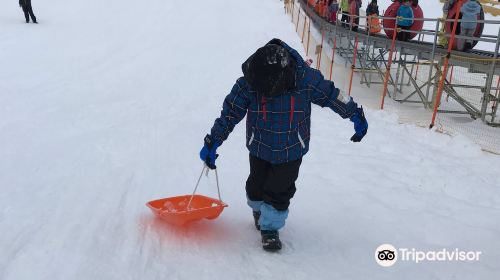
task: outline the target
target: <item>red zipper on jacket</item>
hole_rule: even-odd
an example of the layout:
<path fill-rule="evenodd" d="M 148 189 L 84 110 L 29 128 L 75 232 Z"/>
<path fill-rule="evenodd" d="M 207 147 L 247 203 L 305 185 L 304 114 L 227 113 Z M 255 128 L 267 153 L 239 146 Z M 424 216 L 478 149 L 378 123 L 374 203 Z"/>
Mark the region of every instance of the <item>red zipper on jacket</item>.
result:
<path fill-rule="evenodd" d="M 262 107 L 263 113 L 263 117 L 265 123 L 267 115 L 266 106 L 266 100 L 265 96 L 262 96 L 262 103 L 263 109 Z"/>

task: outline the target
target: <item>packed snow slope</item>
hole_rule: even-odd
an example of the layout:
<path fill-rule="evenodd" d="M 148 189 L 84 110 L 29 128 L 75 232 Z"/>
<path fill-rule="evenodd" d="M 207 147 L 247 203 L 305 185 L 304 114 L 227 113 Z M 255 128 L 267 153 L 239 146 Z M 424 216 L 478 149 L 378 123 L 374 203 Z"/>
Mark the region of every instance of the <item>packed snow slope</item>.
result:
<path fill-rule="evenodd" d="M 198 154 L 203 138 L 219 113 L 223 99 L 241 73 L 240 65 L 255 49 L 274 37 L 279 37 L 303 53 L 299 39 L 278 0 L 191 1 L 75 0 L 32 1 L 40 25 L 26 24 L 16 1 L 0 0 L 0 266 L 0 279 L 311 279 L 495 279 L 500 275 L 500 196 L 499 157 L 481 152 L 478 147 L 462 137 L 454 138 L 421 128 L 398 124 L 394 115 L 378 111 L 366 111 L 370 126 L 367 137 L 360 143 L 351 143 L 352 125 L 327 109 L 316 108 L 313 113 L 311 151 L 304 159 L 286 228 L 281 233 L 285 248 L 280 253 L 268 254 L 261 249 L 259 233 L 253 228 L 251 212 L 246 205 L 244 186 L 249 167 L 243 125 L 238 126 L 221 148 L 218 163 L 223 199 L 230 205 L 217 220 L 201 222 L 186 228 L 171 227 L 154 218 L 144 204 L 153 199 L 190 193 L 202 166 Z M 390 268 L 379 267 L 374 259 L 374 249 L 382 243 L 422 250 L 454 249 L 483 251 L 479 262 L 400 262 Z M 200 186 L 201 193 L 216 196 L 214 177 L 212 173 Z"/>

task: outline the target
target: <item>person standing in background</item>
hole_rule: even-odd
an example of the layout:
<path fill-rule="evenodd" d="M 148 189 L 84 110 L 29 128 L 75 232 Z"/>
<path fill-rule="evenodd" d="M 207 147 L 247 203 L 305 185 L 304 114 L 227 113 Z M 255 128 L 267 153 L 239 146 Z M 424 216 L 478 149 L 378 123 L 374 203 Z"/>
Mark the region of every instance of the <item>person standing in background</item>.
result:
<path fill-rule="evenodd" d="M 399 8 L 397 12 L 397 28 L 402 30 L 398 32 L 397 33 L 397 39 L 401 41 L 408 41 L 410 38 L 410 33 L 408 32 L 411 28 L 414 22 L 413 18 L 414 18 L 413 10 L 412 9 L 410 0 L 403 0 L 403 3 Z"/>
<path fill-rule="evenodd" d="M 349 0 L 350 10 L 350 24 L 352 27 L 351 31 L 356 31 L 358 30 L 359 22 L 359 13 L 361 6 L 362 3 L 361 0 Z"/>
<path fill-rule="evenodd" d="M 342 27 L 347 28 L 349 27 L 347 23 L 349 22 L 349 12 L 350 8 L 349 1 L 347 0 L 341 0 L 341 5 L 340 3 L 342 14 L 341 20 L 342 24 Z"/>
<path fill-rule="evenodd" d="M 333 23 L 336 23 L 337 15 L 337 13 L 339 9 L 339 5 L 337 1 L 338 0 L 329 0 L 328 7 L 328 12 L 329 12 L 328 16 L 328 20 Z"/>
<path fill-rule="evenodd" d="M 368 6 L 367 5 L 366 14 L 368 16 L 375 15 L 379 16 L 379 8 L 377 2 L 377 0 L 372 0 Z"/>
<path fill-rule="evenodd" d="M 438 45 L 443 46 L 441 47 L 446 47 L 448 43 L 448 39 L 445 35 L 445 27 L 446 25 L 444 21 L 443 21 L 443 25 L 442 23 L 441 26 L 439 36 Z M 449 10 L 452 8 L 455 2 L 455 0 L 446 0 L 443 6 L 443 20 L 447 20 Z"/>
<path fill-rule="evenodd" d="M 377 0 L 371 0 L 370 4 L 367 7 L 366 11 L 367 19 L 367 23 L 369 32 L 373 34 L 381 31 L 380 21 L 378 17 L 379 15 L 379 9 L 378 5 Z"/>
<path fill-rule="evenodd" d="M 38 23 L 36 18 L 34 14 L 32 9 L 31 0 L 19 0 L 19 5 L 23 10 L 25 16 L 26 22 L 27 23 L 29 23 L 30 19 L 30 15 L 32 20 L 36 25 Z"/>
<path fill-rule="evenodd" d="M 479 3 L 475 0 L 469 0 L 465 2 L 461 8 L 462 17 L 462 21 L 460 27 L 461 31 L 460 32 L 460 36 L 473 37 L 477 27 L 477 18 L 481 11 L 481 7 Z M 469 39 L 457 38 L 457 50 L 462 51 L 472 49 L 473 39 Z"/>

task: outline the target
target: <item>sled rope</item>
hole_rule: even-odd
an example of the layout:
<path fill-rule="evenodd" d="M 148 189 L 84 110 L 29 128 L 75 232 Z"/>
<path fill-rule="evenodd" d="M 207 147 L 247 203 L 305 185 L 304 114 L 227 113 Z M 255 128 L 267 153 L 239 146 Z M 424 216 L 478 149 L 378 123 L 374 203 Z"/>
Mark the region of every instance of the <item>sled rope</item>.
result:
<path fill-rule="evenodd" d="M 209 170 L 210 170 L 206 164 L 204 164 L 201 172 L 198 179 L 195 187 L 192 193 L 191 197 L 189 201 L 186 209 L 189 211 L 192 201 L 197 190 L 202 177 L 205 170 L 206 168 L 207 173 L 207 177 L 208 175 Z M 223 202 L 222 201 L 220 193 L 220 189 L 219 185 L 218 174 L 217 169 L 214 169 L 216 177 L 216 182 L 218 195 L 219 201 Z"/>

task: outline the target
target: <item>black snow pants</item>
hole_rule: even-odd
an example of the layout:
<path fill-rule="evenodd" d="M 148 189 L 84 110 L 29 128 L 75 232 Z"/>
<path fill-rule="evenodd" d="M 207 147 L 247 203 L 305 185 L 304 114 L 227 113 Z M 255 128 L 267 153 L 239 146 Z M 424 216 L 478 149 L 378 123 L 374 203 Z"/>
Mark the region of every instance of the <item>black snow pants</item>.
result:
<path fill-rule="evenodd" d="M 350 28 L 349 21 L 350 16 L 348 12 L 344 11 L 342 11 L 342 15 L 341 19 L 342 27 L 346 28 Z"/>
<path fill-rule="evenodd" d="M 250 155 L 250 174 L 246 182 L 246 192 L 249 199 L 253 201 L 263 201 L 268 204 L 273 206 L 276 210 L 283 211 L 288 209 L 291 199 L 296 191 L 295 182 L 297 180 L 302 159 L 300 159 L 290 162 L 274 165 L 266 161 Z"/>
<path fill-rule="evenodd" d="M 34 15 L 31 3 L 31 0 L 20 0 L 19 3 L 23 10 L 25 16 L 26 22 L 29 22 L 30 17 L 30 15 L 32 20 L 35 24 L 37 21 L 35 15 Z"/>
<path fill-rule="evenodd" d="M 410 39 L 411 33 L 409 32 L 404 32 L 410 30 L 411 26 L 401 26 L 399 25 L 396 27 L 401 28 L 402 31 L 401 32 L 397 32 L 397 36 L 396 39 L 402 41 L 409 41 Z"/>

